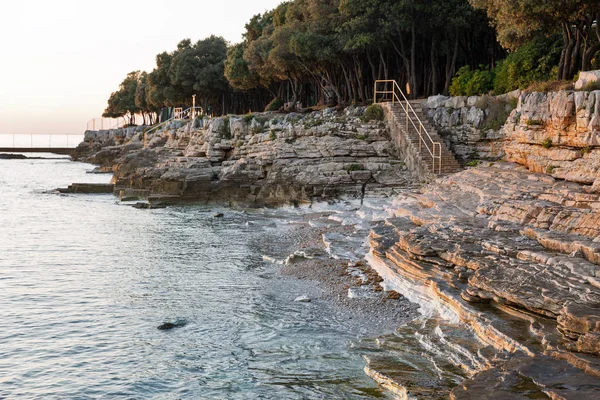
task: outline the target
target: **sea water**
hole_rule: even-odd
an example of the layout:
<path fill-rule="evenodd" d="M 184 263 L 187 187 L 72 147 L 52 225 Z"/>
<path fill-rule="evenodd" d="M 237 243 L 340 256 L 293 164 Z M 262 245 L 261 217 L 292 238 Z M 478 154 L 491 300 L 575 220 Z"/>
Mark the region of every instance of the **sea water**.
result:
<path fill-rule="evenodd" d="M 303 211 L 282 209 L 244 212 L 199 205 L 178 206 L 153 210 L 139 210 L 118 202 L 112 195 L 58 195 L 52 190 L 76 182 L 109 182 L 110 175 L 86 174 L 93 166 L 62 159 L 44 160 L 0 160 L 0 399 L 85 399 L 108 398 L 143 399 L 273 399 L 366 398 L 386 396 L 363 372 L 365 362 L 356 343 L 364 332 L 329 305 L 314 301 L 310 303 L 293 302 L 295 297 L 313 292 L 314 283 L 281 276 L 279 264 L 265 261 L 265 256 L 282 259 L 286 256 L 275 238 Z M 156 329 L 167 321 L 181 326 L 168 330 Z M 225 213 L 224 218 L 214 218 L 216 211 Z"/>

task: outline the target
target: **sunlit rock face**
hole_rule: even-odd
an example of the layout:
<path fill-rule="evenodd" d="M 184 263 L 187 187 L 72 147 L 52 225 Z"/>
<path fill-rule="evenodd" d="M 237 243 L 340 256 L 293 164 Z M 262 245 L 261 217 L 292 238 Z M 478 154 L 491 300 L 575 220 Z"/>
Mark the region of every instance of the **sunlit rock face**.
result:
<path fill-rule="evenodd" d="M 435 302 L 448 309 L 486 344 L 495 350 L 495 360 L 488 358 L 489 364 L 451 393 L 454 398 L 484 398 L 490 387 L 496 387 L 499 393 L 518 392 L 523 380 L 536 380 L 535 390 L 557 397 L 582 390 L 588 396 L 600 387 L 600 275 L 600 195 L 588 193 L 588 186 L 556 179 L 545 174 L 536 173 L 514 163 L 496 162 L 482 165 L 438 180 L 418 192 L 396 196 L 392 209 L 395 216 L 387 219 L 371 231 L 371 244 L 374 258 L 392 273 L 391 280 L 410 282 Z M 551 379 L 560 370 L 567 371 L 580 382 L 567 389 Z M 407 379 L 398 376 L 399 386 Z"/>
<path fill-rule="evenodd" d="M 520 90 L 501 96 L 473 96 L 467 97 L 461 96 L 457 97 L 435 96 L 429 97 L 425 105 L 428 110 L 428 117 L 447 144 L 464 164 L 474 160 L 496 160 L 505 157 L 504 148 L 505 137 L 503 127 L 507 117 L 513 109 L 520 94 Z"/>
<path fill-rule="evenodd" d="M 112 166 L 116 186 L 151 190 L 154 195 L 166 195 L 198 200 L 226 200 L 250 203 L 257 205 L 306 202 L 314 198 L 329 198 L 337 196 L 390 195 L 393 189 L 407 186 L 410 178 L 402 162 L 398 160 L 390 140 L 389 131 L 382 121 L 362 122 L 363 107 L 350 107 L 342 112 L 329 109 L 308 114 L 264 114 L 197 120 L 184 124 L 172 125 L 147 135 L 141 132 L 131 136 L 119 146 L 101 146 L 93 134 L 88 135 L 90 140 L 81 149 L 91 148 L 100 150 L 86 159 L 92 162 Z"/>
<path fill-rule="evenodd" d="M 526 166 L 531 171 L 546 173 L 556 178 L 591 185 L 589 192 L 599 193 L 600 189 L 600 91 L 584 92 L 569 92 L 563 91 L 552 93 L 534 93 L 524 94 L 520 97 L 518 106 L 510 115 L 505 126 L 506 142 L 505 148 L 507 159 Z"/>

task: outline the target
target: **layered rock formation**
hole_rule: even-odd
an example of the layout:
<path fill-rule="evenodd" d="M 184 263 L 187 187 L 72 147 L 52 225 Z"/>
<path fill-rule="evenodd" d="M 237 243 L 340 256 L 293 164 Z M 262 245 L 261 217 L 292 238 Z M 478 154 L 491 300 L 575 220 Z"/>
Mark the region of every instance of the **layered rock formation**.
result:
<path fill-rule="evenodd" d="M 371 232 L 373 256 L 384 265 L 382 274 L 394 273 L 390 280 L 400 279 L 422 289 L 428 296 L 449 309 L 489 347 L 495 350 L 481 364 L 479 371 L 493 369 L 454 389 L 454 398 L 482 398 L 483 389 L 492 387 L 513 372 L 534 382 L 539 390 L 552 398 L 569 398 L 574 394 L 591 398 L 600 394 L 600 317 L 600 195 L 587 193 L 583 186 L 534 173 L 514 164 L 497 163 L 440 179 L 417 194 L 400 195 L 394 201 L 395 218 L 389 218 Z M 566 370 L 565 364 L 571 372 L 570 378 L 550 380 L 552 371 Z M 506 383 L 502 389 L 513 393 L 513 399 L 519 393 L 519 378 L 512 385 Z M 544 361 L 545 369 L 537 368 L 531 358 Z M 524 331 L 514 318 L 521 320 Z"/>
<path fill-rule="evenodd" d="M 332 109 L 306 114 L 232 116 L 208 120 L 196 120 L 183 125 L 179 122 L 146 137 L 143 132 L 127 134 L 121 146 L 105 146 L 95 140 L 101 135 L 89 133 L 80 148 L 84 155 L 81 159 L 113 168 L 115 187 L 150 190 L 151 198 L 170 199 L 219 200 L 248 203 L 255 205 L 307 202 L 314 198 L 329 198 L 341 195 L 361 197 L 365 194 L 390 194 L 393 188 L 406 186 L 410 178 L 402 162 L 397 159 L 384 122 L 363 122 L 361 118 L 364 108 L 351 107 L 340 113 Z M 88 153 L 89 148 L 100 151 Z M 113 133 L 112 137 L 123 137 Z"/>
<path fill-rule="evenodd" d="M 438 132 L 459 159 L 464 163 L 475 160 L 496 160 L 504 157 L 504 133 L 503 126 L 509 113 L 515 108 L 520 91 L 516 91 L 506 95 L 494 97 L 488 96 L 455 97 L 439 96 L 430 96 L 425 104 L 428 109 L 428 116 Z"/>
<path fill-rule="evenodd" d="M 512 112 L 505 125 L 506 143 L 505 147 L 507 159 L 526 166 L 532 171 L 547 173 L 553 177 L 592 186 L 587 189 L 592 193 L 599 193 L 600 189 L 600 91 L 586 92 L 570 92 L 562 91 L 553 93 L 532 93 L 521 95 L 517 108 Z"/>
<path fill-rule="evenodd" d="M 452 341 L 449 334 L 435 334 L 424 325 L 407 328 L 415 338 L 425 338 L 430 348 L 435 341 L 445 341 L 446 346 L 464 349 L 447 359 L 468 379 L 463 381 L 444 368 L 436 373 L 443 360 L 426 348 L 420 360 L 410 361 L 421 371 L 418 379 L 385 361 L 370 358 L 367 370 L 374 378 L 406 395 L 425 396 L 433 393 L 440 398 L 468 399 L 481 398 L 600 398 L 600 141 L 600 91 L 586 92 L 523 93 L 498 137 L 503 138 L 506 158 L 515 163 L 495 162 L 439 179 L 418 192 L 396 196 L 391 209 L 395 215 L 373 229 L 371 235 L 373 265 L 399 292 L 408 293 L 425 307 L 435 303 L 440 313 L 470 328 L 480 340 L 479 344 Z M 476 127 L 481 126 L 485 112 L 478 112 L 474 98 L 429 99 L 431 117 L 438 124 L 450 128 L 448 137 L 455 149 L 475 143 Z M 458 330 L 437 324 L 435 330 Z M 430 378 L 425 383 L 423 373 Z"/>

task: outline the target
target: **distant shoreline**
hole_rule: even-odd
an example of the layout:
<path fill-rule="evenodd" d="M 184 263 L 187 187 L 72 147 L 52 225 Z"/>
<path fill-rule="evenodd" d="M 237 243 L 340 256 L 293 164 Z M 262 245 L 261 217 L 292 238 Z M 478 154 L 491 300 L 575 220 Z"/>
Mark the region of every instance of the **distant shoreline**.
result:
<path fill-rule="evenodd" d="M 45 157 L 29 157 L 21 153 L 0 153 L 0 160 L 48 160 L 65 159 L 69 159 L 71 158 L 67 156 Z"/>

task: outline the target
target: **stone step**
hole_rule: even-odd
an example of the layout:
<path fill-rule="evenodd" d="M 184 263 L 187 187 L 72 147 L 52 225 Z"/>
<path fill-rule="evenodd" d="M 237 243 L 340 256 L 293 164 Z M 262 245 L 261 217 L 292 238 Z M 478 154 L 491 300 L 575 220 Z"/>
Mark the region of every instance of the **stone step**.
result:
<path fill-rule="evenodd" d="M 58 188 L 57 191 L 61 193 L 94 194 L 106 194 L 113 193 L 114 189 L 114 184 L 88 183 L 74 183 L 65 188 Z"/>
<path fill-rule="evenodd" d="M 395 104 L 391 106 L 391 110 L 398 126 L 403 130 L 407 140 L 411 143 L 412 151 L 416 153 L 426 166 L 432 169 L 435 164 L 436 174 L 440 170 L 437 157 L 434 161 L 431 155 L 432 143 L 427 142 L 436 142 L 440 144 L 441 156 L 441 173 L 453 173 L 461 170 L 461 166 L 450 149 L 446 145 L 443 140 L 438 134 L 436 129 L 429 120 L 422 101 L 411 101 L 412 110 L 409 111 L 407 122 L 407 115 L 401 104 Z"/>

